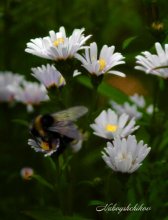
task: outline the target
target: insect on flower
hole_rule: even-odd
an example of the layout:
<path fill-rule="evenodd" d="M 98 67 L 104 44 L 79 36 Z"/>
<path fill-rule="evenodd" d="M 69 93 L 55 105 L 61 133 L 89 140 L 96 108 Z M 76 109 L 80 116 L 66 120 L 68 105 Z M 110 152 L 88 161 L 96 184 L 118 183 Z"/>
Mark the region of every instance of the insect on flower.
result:
<path fill-rule="evenodd" d="M 74 121 L 75 121 L 82 116 L 87 113 L 88 109 L 86 107 L 82 106 L 75 106 L 77 107 L 72 107 L 62 111 L 51 114 L 40 115 L 36 117 L 30 127 L 30 131 L 34 139 L 35 140 L 29 139 L 29 140 L 28 144 L 32 146 L 36 151 L 40 151 L 45 153 L 46 156 L 50 155 L 57 150 L 59 154 L 60 153 L 65 149 L 66 145 L 74 141 L 78 141 L 82 140 L 82 136 L 81 133 L 78 128 L 75 124 Z"/>

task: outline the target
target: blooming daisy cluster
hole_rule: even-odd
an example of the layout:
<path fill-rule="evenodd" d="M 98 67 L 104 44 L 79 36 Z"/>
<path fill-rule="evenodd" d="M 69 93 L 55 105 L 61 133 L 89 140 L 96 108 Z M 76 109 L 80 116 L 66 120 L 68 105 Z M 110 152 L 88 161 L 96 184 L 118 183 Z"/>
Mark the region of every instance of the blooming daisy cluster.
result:
<path fill-rule="evenodd" d="M 37 105 L 44 101 L 48 101 L 50 93 L 47 92 L 52 88 L 60 89 L 69 83 L 64 72 L 64 68 L 61 69 L 58 63 L 66 67 L 66 60 L 77 60 L 81 67 L 79 71 L 73 68 L 67 73 L 74 77 L 82 74 L 82 71 L 85 71 L 98 82 L 106 74 L 111 74 L 123 77 L 127 76 L 124 73 L 114 68 L 121 64 L 125 64 L 125 57 L 120 53 L 115 51 L 115 46 L 109 46 L 105 45 L 99 50 L 96 42 L 92 42 L 88 45 L 85 44 L 91 37 L 91 35 L 84 36 L 84 28 L 78 29 L 74 29 L 71 35 L 67 35 L 64 27 L 60 27 L 57 32 L 50 30 L 48 36 L 32 39 L 28 42 L 25 50 L 26 52 L 42 58 L 54 61 L 54 63 L 31 68 L 31 75 L 39 81 L 40 83 L 26 81 L 23 76 L 9 72 L 0 72 L 0 102 L 8 102 L 15 101 L 20 102 L 26 105 L 28 110 L 32 112 L 33 106 Z M 129 100 L 121 105 L 112 100 L 110 102 L 112 109 L 103 110 L 100 114 L 90 126 L 93 130 L 95 135 L 104 139 L 108 143 L 102 152 L 102 157 L 105 162 L 112 170 L 127 173 L 132 173 L 140 167 L 141 163 L 150 151 L 150 147 L 143 143 L 143 141 L 138 142 L 132 133 L 140 127 L 136 125 L 136 120 L 141 118 L 145 112 L 149 115 L 153 113 L 154 109 L 153 105 L 148 105 L 144 97 L 135 93 L 134 95 L 129 97 Z M 150 74 L 164 78 L 168 78 L 168 44 L 164 44 L 164 49 L 159 42 L 155 43 L 156 54 L 146 51 L 142 52 L 141 55 L 136 56 L 136 64 L 135 69 L 145 72 L 146 74 Z M 37 152 L 41 152 L 46 156 L 50 156 L 59 149 L 60 144 L 60 140 L 56 138 L 51 144 L 43 139 L 39 137 L 35 139 L 29 139 L 28 144 Z M 82 138 L 78 140 L 75 139 L 71 144 L 71 147 L 75 153 L 81 148 L 83 140 Z M 67 66 L 72 65 L 69 61 Z M 94 84 L 94 80 L 91 82 Z"/>
<path fill-rule="evenodd" d="M 61 74 L 54 66 L 54 65 L 47 64 L 46 66 L 42 65 L 41 67 L 33 68 L 32 69 L 33 74 L 32 75 L 36 78 L 47 88 L 54 87 L 54 86 L 56 87 L 60 87 L 65 85 L 66 83 L 64 78 Z"/>
<path fill-rule="evenodd" d="M 120 64 L 124 64 L 126 62 L 122 60 L 124 59 L 124 58 L 121 53 L 114 53 L 115 47 L 113 46 L 109 47 L 106 45 L 103 46 L 100 52 L 99 57 L 98 55 L 98 51 L 97 44 L 94 42 L 90 44 L 90 47 L 85 49 L 85 52 L 82 57 L 81 55 L 77 53 L 75 56 L 80 62 L 81 60 L 82 65 L 90 74 L 98 76 L 102 75 L 106 73 L 114 74 L 123 77 L 125 77 L 125 74 L 119 71 L 114 70 L 110 70 L 115 66 L 116 66 Z"/>
<path fill-rule="evenodd" d="M 110 103 L 113 109 L 121 115 L 121 114 L 126 113 L 128 114 L 130 118 L 141 119 L 143 115 L 142 111 L 148 113 L 146 114 L 151 115 L 153 112 L 153 106 L 152 104 L 148 105 L 147 104 L 143 96 L 139 95 L 136 93 L 128 98 L 130 102 L 124 102 L 123 104 L 119 104 L 114 101 L 110 101 Z"/>
<path fill-rule="evenodd" d="M 155 47 L 157 54 L 152 54 L 148 51 L 146 51 L 142 52 L 142 55 L 140 55 L 136 56 L 136 60 L 137 66 L 135 66 L 135 69 L 141 70 L 147 74 L 150 74 L 158 76 L 164 78 L 168 78 L 168 44 L 165 44 L 164 48 L 162 48 L 161 44 L 157 42 L 155 43 Z"/>
<path fill-rule="evenodd" d="M 135 125 L 135 118 L 130 118 L 128 114 L 124 113 L 120 115 L 116 114 L 111 108 L 106 111 L 102 111 L 99 116 L 95 119 L 95 123 L 90 126 L 94 130 L 94 134 L 103 138 L 107 140 L 107 145 L 102 152 L 102 157 L 105 162 L 112 170 L 121 172 L 126 173 L 131 173 L 138 169 L 141 164 L 142 160 L 146 157 L 150 150 L 147 146 L 143 144 L 143 140 L 138 143 L 135 136 L 130 135 L 140 127 Z"/>
<path fill-rule="evenodd" d="M 143 161 L 148 154 L 151 148 L 146 145 L 148 144 L 144 144 L 143 141 L 137 142 L 137 141 L 135 137 L 136 136 L 130 135 L 126 138 L 122 138 L 124 139 L 118 138 L 114 139 L 112 143 L 110 142 L 107 143 L 107 146 L 102 153 L 102 157 L 105 162 L 112 170 L 117 171 L 124 173 L 132 173 L 138 169 L 142 164 L 141 162 Z"/>
<path fill-rule="evenodd" d="M 24 77 L 21 75 L 10 72 L 5 72 L 7 71 L 3 72 L 0 72 L 0 102 L 20 102 L 26 105 L 27 105 L 27 109 L 30 111 L 32 110 L 32 106 L 40 104 L 42 101 L 46 101 L 50 99 L 49 98 L 47 94 L 47 90 L 45 88 L 42 84 L 35 83 L 26 81 Z"/>
<path fill-rule="evenodd" d="M 101 50 L 98 58 L 98 51 L 97 44 L 94 42 L 88 46 L 84 45 L 91 36 L 92 35 L 84 36 L 83 31 L 84 33 L 84 28 L 80 29 L 75 29 L 69 37 L 67 35 L 64 27 L 60 27 L 58 32 L 50 31 L 48 36 L 42 38 L 38 38 L 32 39 L 27 44 L 26 52 L 43 58 L 52 60 L 57 62 L 57 61 L 70 59 L 75 58 L 80 61 L 82 66 L 92 75 L 99 76 L 108 73 L 117 75 L 125 77 L 125 74 L 119 71 L 111 70 L 114 67 L 120 64 L 125 64 L 124 58 L 121 53 L 114 53 L 115 47 L 113 46 L 109 47 L 105 44 Z M 67 83 L 64 78 L 57 68 L 53 65 L 47 64 L 46 66 L 42 65 L 42 67 L 32 68 L 32 75 L 44 85 L 48 89 L 54 86 L 58 88 L 63 86 Z M 72 74 L 74 76 L 81 74 L 78 70 L 74 70 Z M 85 50 L 85 54 L 81 55 L 78 53 L 82 50 Z"/>
<path fill-rule="evenodd" d="M 55 65 L 47 64 L 40 67 L 32 68 L 32 76 L 34 77 L 44 85 L 47 90 L 54 87 L 58 89 L 66 85 L 66 80 L 63 73 L 59 71 L 59 65 L 56 64 L 60 61 L 64 61 L 64 65 L 66 65 L 66 61 L 70 59 L 76 59 L 81 62 L 81 65 L 92 75 L 98 76 L 103 75 L 107 73 L 113 74 L 125 77 L 124 73 L 114 70 L 110 70 L 114 67 L 120 64 L 124 64 L 124 58 L 121 53 L 114 53 L 115 47 L 113 46 L 109 47 L 105 44 L 102 48 L 99 55 L 97 45 L 95 42 L 90 44 L 89 46 L 85 45 L 86 42 L 92 35 L 84 36 L 84 28 L 80 29 L 75 29 L 70 36 L 67 36 L 66 32 L 64 27 L 60 27 L 57 33 L 53 30 L 49 31 L 49 36 L 44 37 L 40 38 L 31 39 L 27 44 L 26 52 L 37 56 L 43 58 L 55 61 Z M 53 153 L 56 152 L 59 147 L 59 140 L 58 140 L 50 146 L 45 142 L 41 139 L 36 140 L 30 139 L 28 143 L 35 151 L 44 153 L 45 156 L 49 156 Z M 75 153 L 80 149 L 82 144 L 82 140 L 76 140 L 70 145 Z M 72 73 L 73 77 L 80 75 L 82 73 L 77 70 L 72 70 Z M 17 96 L 18 101 L 23 99 L 24 94 Z M 81 55 L 80 54 L 81 49 L 85 51 L 85 54 Z M 31 98 L 31 91 L 28 97 Z M 43 96 L 44 99 L 48 97 Z"/>
<path fill-rule="evenodd" d="M 52 144 L 49 144 L 48 142 L 41 140 L 43 139 L 39 137 L 37 138 L 35 139 L 37 140 L 31 139 L 28 140 L 28 145 L 30 145 L 32 149 L 33 148 L 36 152 L 40 152 L 44 153 L 44 156 L 49 156 L 51 155 L 59 149 L 60 143 L 59 139 L 54 139 L 56 140 L 52 141 Z"/>
<path fill-rule="evenodd" d="M 85 48 L 85 46 L 83 46 L 87 40 L 92 36 L 90 35 L 89 34 L 86 38 L 83 33 L 85 29 L 84 28 L 80 29 L 75 29 L 70 37 L 67 37 L 66 32 L 64 27 L 60 27 L 58 32 L 54 32 L 53 30 L 50 31 L 48 36 L 41 38 L 32 39 L 28 44 L 27 42 L 27 48 L 24 50 L 27 52 L 40 57 L 56 61 L 59 60 L 66 60 L 66 59 L 74 57 L 75 53 L 80 50 Z"/>
<path fill-rule="evenodd" d="M 9 87 L 11 86 L 18 87 L 21 83 L 23 81 L 24 77 L 18 74 L 13 74 L 15 73 L 4 71 L 6 72 L 0 72 L 0 102 L 10 102 L 14 100 L 15 93 L 12 91 L 11 91 Z"/>
<path fill-rule="evenodd" d="M 59 138 L 57 139 L 52 139 L 52 142 L 50 143 L 46 141 L 43 141 L 42 138 L 39 137 L 35 139 L 28 139 L 28 145 L 37 152 L 39 152 L 43 153 L 45 157 L 50 156 L 54 153 L 58 151 L 59 151 L 60 146 L 60 142 Z M 83 139 L 78 139 L 80 140 L 74 140 L 74 141 L 70 143 L 70 146 L 73 152 L 75 153 L 79 151 L 81 149 L 82 145 Z"/>
<path fill-rule="evenodd" d="M 119 116 L 111 109 L 106 110 L 108 111 L 102 111 L 100 115 L 95 119 L 95 123 L 93 124 L 91 124 L 91 128 L 94 130 L 94 134 L 103 138 L 108 139 L 106 140 L 111 140 L 116 137 L 123 137 L 127 136 L 133 132 L 138 129 L 138 126 L 135 126 L 135 121 L 133 118 L 130 120 L 129 121 L 129 116 L 125 113 L 124 113 L 120 116 Z"/>
<path fill-rule="evenodd" d="M 29 112 L 33 111 L 33 106 L 39 105 L 40 103 L 44 101 L 48 101 L 49 99 L 46 88 L 41 84 L 39 84 L 35 82 L 29 82 L 24 80 L 20 85 L 16 87 L 17 86 L 9 86 L 9 89 L 12 93 L 13 91 L 15 101 L 20 102 L 26 105 Z"/>
<path fill-rule="evenodd" d="M 84 49 L 87 46 L 84 46 L 85 42 L 92 36 L 90 35 L 89 35 L 85 37 L 83 33 L 84 32 L 84 28 L 80 29 L 74 29 L 73 33 L 68 37 L 67 35 L 64 27 L 60 27 L 58 32 L 52 31 L 54 30 L 49 31 L 49 36 L 48 36 L 41 38 L 32 39 L 28 44 L 27 42 L 27 48 L 24 50 L 29 53 L 43 58 L 52 60 L 56 62 L 60 60 L 64 60 L 65 61 L 68 59 L 74 58 L 75 54 L 80 50 Z M 32 69 L 32 75 L 38 80 L 48 89 L 52 87 L 60 88 L 67 84 L 64 78 L 57 68 L 53 65 L 48 64 L 46 65 L 42 65 L 41 67 L 33 68 Z M 75 76 L 79 74 L 79 73 L 76 69 L 73 74 Z"/>

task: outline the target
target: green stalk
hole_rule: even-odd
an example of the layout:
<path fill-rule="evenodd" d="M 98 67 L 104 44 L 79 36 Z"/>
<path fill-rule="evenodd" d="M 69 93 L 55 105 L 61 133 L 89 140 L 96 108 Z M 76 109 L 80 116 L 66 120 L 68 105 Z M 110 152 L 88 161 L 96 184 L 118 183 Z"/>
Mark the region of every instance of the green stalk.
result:
<path fill-rule="evenodd" d="M 153 100 L 153 108 L 152 121 L 152 125 L 155 121 L 156 113 L 158 104 L 159 92 L 159 82 L 157 78 L 156 77 L 155 85 L 154 85 Z"/>

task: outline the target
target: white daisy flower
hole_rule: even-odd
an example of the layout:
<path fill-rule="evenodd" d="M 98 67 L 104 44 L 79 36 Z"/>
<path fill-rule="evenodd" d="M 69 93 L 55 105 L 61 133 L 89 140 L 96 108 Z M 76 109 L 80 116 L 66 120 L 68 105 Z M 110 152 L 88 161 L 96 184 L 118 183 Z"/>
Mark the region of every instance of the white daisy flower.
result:
<path fill-rule="evenodd" d="M 55 67 L 54 65 L 47 64 L 46 66 L 42 65 L 41 67 L 33 68 L 31 69 L 33 73 L 32 75 L 37 79 L 47 88 L 49 88 L 54 86 L 58 88 L 64 86 L 66 83 L 64 78 L 61 74 Z"/>
<path fill-rule="evenodd" d="M 52 143 L 49 143 L 44 141 L 43 142 L 41 138 L 36 138 L 36 140 L 30 139 L 28 141 L 28 145 L 30 145 L 32 149 L 33 148 L 36 152 L 40 152 L 44 153 L 45 158 L 46 156 L 50 156 L 55 152 L 57 151 L 60 145 L 60 143 L 59 139 L 52 140 Z"/>
<path fill-rule="evenodd" d="M 126 62 L 122 60 L 125 58 L 120 54 L 122 53 L 114 53 L 115 47 L 113 46 L 109 47 L 106 45 L 104 45 L 100 52 L 100 54 L 98 58 L 98 53 L 97 44 L 94 42 L 90 44 L 90 48 L 86 48 L 85 51 L 85 55 L 84 53 L 82 57 L 80 54 L 76 54 L 75 57 L 76 58 L 80 61 L 81 61 L 82 65 L 89 73 L 94 75 L 99 76 L 103 74 L 108 73 L 118 75 L 124 77 L 125 77 L 125 74 L 121 72 L 113 70 L 109 70 L 116 66 L 120 64 L 124 64 Z"/>
<path fill-rule="evenodd" d="M 142 164 L 141 162 L 143 161 L 148 154 L 151 148 L 146 145 L 148 144 L 144 144 L 142 140 L 138 143 L 135 137 L 130 135 L 127 139 L 123 138 L 124 139 L 118 138 L 114 139 L 113 143 L 108 142 L 106 148 L 104 148 L 104 152 L 102 152 L 102 157 L 108 167 L 115 171 L 125 173 L 132 173 L 136 171 Z"/>
<path fill-rule="evenodd" d="M 128 114 L 130 117 L 131 118 L 139 119 L 142 118 L 143 114 L 141 113 L 144 111 L 149 115 L 153 113 L 153 106 L 152 104 L 148 105 L 147 104 L 143 96 L 136 93 L 135 94 L 129 97 L 129 98 L 132 103 L 126 102 L 122 103 L 124 104 L 119 104 L 113 101 L 110 101 L 110 103 L 113 109 L 120 115 L 124 113 Z"/>
<path fill-rule="evenodd" d="M 33 110 L 32 106 L 35 105 L 37 105 L 44 101 L 48 101 L 49 99 L 46 88 L 44 86 L 37 83 L 31 82 L 23 81 L 22 85 L 18 87 L 14 86 L 8 86 L 9 90 L 13 92 L 15 101 L 17 101 L 27 105 L 28 112 Z"/>
<path fill-rule="evenodd" d="M 137 107 L 144 108 L 146 104 L 145 101 L 144 97 L 136 93 L 134 95 L 130 96 L 130 99 Z"/>
<path fill-rule="evenodd" d="M 155 47 L 157 54 L 152 54 L 149 52 L 148 51 L 142 52 L 142 55 L 140 55 L 136 56 L 136 62 L 138 65 L 134 68 L 145 72 L 148 74 L 151 74 L 159 76 L 163 78 L 167 78 L 168 76 L 168 44 L 165 44 L 164 49 L 162 48 L 161 44 L 157 42 L 156 44 L 155 42 Z"/>
<path fill-rule="evenodd" d="M 19 86 L 19 85 L 24 79 L 24 77 L 18 74 L 14 74 L 11 72 L 6 71 L 4 72 L 0 72 L 0 102 L 3 101 L 13 101 L 14 96 L 14 92 L 9 90 L 8 86 L 17 86 L 15 87 Z"/>
<path fill-rule="evenodd" d="M 53 30 L 49 32 L 49 36 L 42 38 L 31 39 L 31 42 L 27 43 L 27 47 L 25 51 L 34 55 L 44 58 L 57 61 L 58 60 L 65 60 L 69 58 L 72 58 L 77 51 L 84 48 L 83 46 L 87 40 L 92 36 L 90 35 L 85 37 L 83 33 L 85 29 L 84 28 L 80 29 L 74 29 L 74 30 L 71 36 L 69 37 L 66 36 L 65 28 L 64 27 L 60 27 L 59 32 L 54 32 Z"/>
<path fill-rule="evenodd" d="M 34 170 L 30 167 L 25 167 L 21 169 L 20 173 L 21 177 L 25 180 L 30 180 L 32 177 L 34 173 Z"/>
<path fill-rule="evenodd" d="M 143 96 L 136 93 L 134 95 L 130 96 L 130 100 L 139 108 L 137 109 L 143 109 L 145 110 L 148 115 L 149 113 L 149 115 L 153 113 L 153 106 L 152 104 L 148 105 L 147 104 Z"/>
<path fill-rule="evenodd" d="M 102 111 L 100 115 L 95 119 L 95 123 L 93 124 L 91 124 L 91 128 L 94 130 L 94 134 L 103 138 L 111 140 L 112 139 L 116 137 L 126 137 L 140 127 L 138 126 L 134 127 L 135 123 L 135 118 L 129 119 L 129 115 L 125 114 L 125 113 L 120 116 L 117 115 L 113 110 L 109 109 L 106 111 Z"/>
<path fill-rule="evenodd" d="M 124 113 L 128 114 L 130 117 L 131 118 L 140 119 L 142 117 L 142 113 L 138 111 L 138 109 L 136 105 L 133 105 L 127 102 L 125 102 L 125 103 L 121 105 L 113 101 L 111 101 L 110 104 L 111 104 L 113 109 L 120 115 Z"/>

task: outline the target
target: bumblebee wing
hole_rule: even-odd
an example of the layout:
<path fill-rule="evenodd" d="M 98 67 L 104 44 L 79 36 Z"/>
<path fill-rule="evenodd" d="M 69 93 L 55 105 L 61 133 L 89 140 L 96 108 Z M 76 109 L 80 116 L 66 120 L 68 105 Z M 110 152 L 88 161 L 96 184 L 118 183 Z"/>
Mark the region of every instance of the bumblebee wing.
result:
<path fill-rule="evenodd" d="M 74 106 L 76 107 L 72 107 L 62 111 L 52 114 L 52 115 L 56 120 L 57 121 L 74 121 L 76 120 L 82 116 L 87 113 L 88 109 L 86 107 L 82 106 Z"/>
<path fill-rule="evenodd" d="M 54 132 L 59 133 L 59 134 L 73 139 L 77 139 L 77 140 L 81 139 L 81 134 L 78 129 L 78 128 L 75 124 L 70 121 L 61 121 L 56 123 L 54 123 L 56 124 L 48 128 L 48 130 Z"/>

